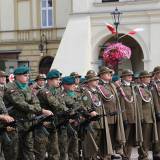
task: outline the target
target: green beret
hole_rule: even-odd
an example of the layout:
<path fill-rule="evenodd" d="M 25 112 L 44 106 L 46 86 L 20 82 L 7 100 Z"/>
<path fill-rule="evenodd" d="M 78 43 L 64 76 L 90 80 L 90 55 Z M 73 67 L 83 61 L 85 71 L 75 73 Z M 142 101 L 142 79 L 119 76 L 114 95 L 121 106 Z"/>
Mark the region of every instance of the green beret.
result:
<path fill-rule="evenodd" d="M 119 80 L 120 80 L 120 76 L 119 75 L 115 75 L 115 73 L 112 77 L 112 81 L 115 82 Z"/>
<path fill-rule="evenodd" d="M 47 79 L 60 78 L 62 74 L 62 72 L 61 74 L 58 70 L 54 69 L 50 71 L 49 71 L 47 75 Z"/>
<path fill-rule="evenodd" d="M 24 66 L 19 66 L 21 67 L 17 67 L 14 71 L 14 75 L 22 75 L 28 73 L 29 73 L 29 68 Z"/>
<path fill-rule="evenodd" d="M 139 78 L 139 74 L 141 74 L 139 72 L 135 72 L 133 76 L 136 80 L 137 79 Z"/>
<path fill-rule="evenodd" d="M 34 80 L 30 79 L 28 82 L 28 84 L 29 86 L 34 84 L 36 82 Z"/>
<path fill-rule="evenodd" d="M 80 83 L 83 84 L 85 83 L 86 79 L 87 78 L 81 77 L 80 79 Z"/>
<path fill-rule="evenodd" d="M 65 76 L 67 77 L 63 77 L 62 80 L 62 84 L 70 85 L 75 84 L 75 77 L 69 76 Z"/>

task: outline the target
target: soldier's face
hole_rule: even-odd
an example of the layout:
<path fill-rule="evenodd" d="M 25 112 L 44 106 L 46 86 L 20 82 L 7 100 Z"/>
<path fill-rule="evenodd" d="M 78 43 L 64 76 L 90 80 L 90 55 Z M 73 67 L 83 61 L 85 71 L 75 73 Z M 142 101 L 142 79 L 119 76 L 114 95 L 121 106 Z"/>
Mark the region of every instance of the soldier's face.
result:
<path fill-rule="evenodd" d="M 39 79 L 37 82 L 38 85 L 40 86 L 44 86 L 45 84 L 45 80 L 43 79 Z"/>
<path fill-rule="evenodd" d="M 80 82 L 80 78 L 76 77 L 78 78 L 75 78 L 75 83 L 78 85 Z"/>
<path fill-rule="evenodd" d="M 88 86 L 91 87 L 95 87 L 93 88 L 97 87 L 97 86 L 99 82 L 99 80 L 96 80 L 88 82 Z"/>
<path fill-rule="evenodd" d="M 158 79 L 160 79 L 160 72 L 159 72 L 155 74 L 155 77 Z"/>
<path fill-rule="evenodd" d="M 104 74 L 103 74 L 99 77 L 102 79 L 106 81 L 110 81 L 112 78 L 112 74 L 110 73 L 106 73 Z"/>
<path fill-rule="evenodd" d="M 16 75 L 16 80 L 20 82 L 21 83 L 28 83 L 29 78 L 29 74 L 25 74 L 21 75 Z"/>
<path fill-rule="evenodd" d="M 128 76 L 124 76 L 123 79 L 124 80 L 128 82 L 131 82 L 132 80 L 132 76 L 130 75 Z"/>
<path fill-rule="evenodd" d="M 48 82 L 50 86 L 56 87 L 56 88 L 60 86 L 60 78 L 52 78 L 54 79 L 49 79 Z"/>
<path fill-rule="evenodd" d="M 151 80 L 151 78 L 149 77 L 143 77 L 142 79 L 141 77 L 141 82 L 145 84 L 149 84 Z"/>
<path fill-rule="evenodd" d="M 0 84 L 3 84 L 1 85 L 6 84 L 6 77 L 0 77 Z"/>

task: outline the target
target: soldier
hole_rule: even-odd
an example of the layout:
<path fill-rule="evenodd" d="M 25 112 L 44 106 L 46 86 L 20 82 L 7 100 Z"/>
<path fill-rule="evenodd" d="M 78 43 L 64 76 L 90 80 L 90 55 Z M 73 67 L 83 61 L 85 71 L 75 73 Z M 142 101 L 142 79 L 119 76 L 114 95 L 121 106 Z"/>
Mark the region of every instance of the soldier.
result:
<path fill-rule="evenodd" d="M 132 148 L 136 145 L 141 145 L 142 141 L 143 141 L 141 123 L 141 116 L 137 99 L 137 95 L 135 91 L 135 87 L 132 82 L 132 80 L 133 72 L 130 70 L 123 70 L 121 76 L 121 83 L 118 87 L 120 102 L 122 110 L 124 110 L 123 114 L 123 121 L 125 130 L 126 144 L 125 149 L 127 157 L 130 159 L 131 155 Z"/>
<path fill-rule="evenodd" d="M 8 115 L 7 110 L 4 103 L 3 98 L 4 94 L 4 90 L 6 82 L 6 76 L 7 76 L 5 72 L 1 71 L 0 72 L 0 121 L 11 122 L 14 120 L 13 118 Z M 4 160 L 4 157 L 2 148 L 2 144 L 3 140 L 1 136 L 0 137 L 0 159 L 3 160 Z M 4 149 L 4 146 L 3 147 Z"/>
<path fill-rule="evenodd" d="M 80 76 L 77 72 L 73 72 L 69 75 L 72 77 L 75 77 L 75 81 L 77 86 L 78 86 L 80 82 L 81 74 Z"/>
<path fill-rule="evenodd" d="M 5 92 L 6 83 L 6 79 L 7 75 L 4 71 L 0 71 L 0 95 L 3 101 L 4 91 Z M 1 105 L 1 106 L 2 111 L 0 111 L 1 115 L 3 113 L 7 113 L 7 111 L 5 105 Z M 3 103 L 4 103 L 5 102 L 3 102 Z M 4 108 L 3 109 L 3 107 L 4 107 Z"/>
<path fill-rule="evenodd" d="M 160 150 L 160 66 L 156 66 L 158 67 L 155 67 L 153 71 L 154 79 L 153 83 L 152 84 L 152 91 L 153 99 L 155 110 L 157 125 L 157 129 L 158 133 L 159 141 L 157 144 L 155 144 L 153 151 L 153 155 L 154 159 L 160 159 L 160 153 L 159 155 L 160 151 L 159 153 Z"/>
<path fill-rule="evenodd" d="M 78 93 L 76 89 L 76 78 L 72 76 L 67 76 L 62 79 L 62 83 L 64 90 L 64 97 L 66 105 L 69 109 L 73 110 L 73 111 L 83 107 L 83 104 L 81 100 L 81 94 Z M 69 141 L 68 148 L 69 160 L 78 160 L 79 158 L 78 141 L 78 135 L 76 129 L 76 122 L 77 121 L 73 120 L 68 121 L 70 122 L 68 129 L 68 133 Z"/>
<path fill-rule="evenodd" d="M 1 104 L 1 109 L 0 113 L 2 114 L 6 114 L 4 115 L 8 114 L 9 108 L 6 108 L 5 103 L 7 103 L 3 100 L 6 87 L 6 80 L 8 75 L 3 71 L 0 71 L 0 92 L 1 100 L 2 106 Z M 18 154 L 16 148 L 13 147 L 14 145 L 11 146 L 11 143 L 5 143 L 4 141 L 3 145 L 3 149 L 4 155 L 6 160 L 9 160 L 12 155 L 12 159 L 14 160 L 18 160 L 17 159 Z M 8 131 L 8 136 L 9 136 L 12 142 L 12 144 L 17 144 L 18 137 L 16 136 L 14 135 L 16 135 L 14 130 L 12 129 L 10 129 L 9 133 Z M 15 138 L 12 138 L 13 137 Z"/>
<path fill-rule="evenodd" d="M 3 121 L 8 123 L 14 121 L 14 119 L 8 115 L 4 114 L 0 114 L 0 122 Z M 0 134 L 0 158 L 1 160 L 5 160 L 3 153 L 3 147 L 2 146 L 3 140 Z M 3 104 L 4 105 L 3 101 L 0 96 L 0 106 L 1 108 Z"/>
<path fill-rule="evenodd" d="M 35 81 L 31 79 L 29 79 L 28 85 L 31 90 L 36 94 L 35 85 Z"/>
<path fill-rule="evenodd" d="M 15 69 L 14 73 L 15 77 L 15 81 L 12 83 L 8 84 L 6 91 L 4 95 L 8 102 L 12 107 L 11 112 L 11 116 L 13 116 L 16 120 L 20 120 L 21 119 L 26 120 L 26 122 L 19 124 L 18 131 L 18 137 L 19 141 L 18 146 L 14 146 L 14 147 L 19 148 L 19 152 L 18 159 L 29 160 L 34 160 L 33 143 L 33 137 L 32 132 L 27 132 L 29 128 L 30 128 L 32 124 L 29 120 L 35 116 L 35 114 L 43 114 L 47 116 L 53 114 L 51 111 L 43 109 L 40 106 L 38 98 L 33 94 L 31 90 L 28 86 L 29 72 L 29 68 L 25 67 L 19 67 Z M 12 159 L 11 156 L 10 159 Z"/>
<path fill-rule="evenodd" d="M 133 82 L 135 85 L 139 85 L 140 84 L 139 73 L 137 71 L 135 74 L 134 72 L 133 78 Z"/>
<path fill-rule="evenodd" d="M 152 94 L 150 88 L 149 89 L 150 79 L 151 75 L 146 71 L 142 71 L 139 76 L 141 82 L 140 86 L 138 86 L 138 95 L 140 99 L 139 100 L 139 107 L 141 111 L 142 109 L 142 125 L 143 141 L 142 145 L 139 149 L 139 159 L 146 160 L 148 160 L 148 152 L 150 148 L 151 145 L 158 142 L 158 138 L 156 122 L 154 106 L 153 101 Z"/>
<path fill-rule="evenodd" d="M 105 110 L 107 113 L 110 112 L 120 112 L 121 110 L 120 102 L 116 88 L 116 86 L 111 82 L 112 78 L 112 73 L 114 72 L 110 69 L 106 67 L 101 67 L 98 74 L 100 78 L 100 83 L 99 81 L 100 86 L 99 89 L 103 96 L 103 101 Z M 124 160 L 126 158 L 124 153 L 123 151 L 123 147 L 125 144 L 125 135 L 124 131 L 123 124 L 122 114 L 119 114 L 119 115 L 108 117 L 108 121 L 109 129 L 111 137 L 111 140 L 113 148 L 116 152 L 117 153 L 121 155 Z"/>
<path fill-rule="evenodd" d="M 66 129 L 67 128 L 63 127 L 59 130 L 58 131 L 59 135 L 58 136 L 56 128 L 52 129 L 49 129 L 49 126 L 47 126 L 47 130 L 49 131 L 49 135 L 47 138 L 44 134 L 38 133 L 37 134 L 35 140 L 35 148 L 37 153 L 36 156 L 36 160 L 44 160 L 46 151 L 48 151 L 48 160 L 66 160 L 68 156 L 66 146 L 67 141 L 66 134 Z M 51 110 L 56 115 L 58 112 L 67 110 L 63 99 L 63 95 L 60 86 L 60 82 L 61 74 L 58 70 L 54 69 L 47 73 L 47 83 L 45 87 L 39 91 L 37 95 L 40 101 L 41 105 L 42 108 L 46 108 Z M 58 140 L 60 140 L 59 143 L 60 143 L 60 147 L 59 148 Z"/>
<path fill-rule="evenodd" d="M 88 159 L 91 158 L 95 159 L 99 158 L 106 159 L 110 159 L 112 154 L 113 154 L 112 146 L 109 132 L 108 125 L 107 117 L 103 116 L 100 120 L 99 122 L 94 122 L 92 126 L 93 130 L 94 128 L 93 135 L 93 136 L 98 147 L 98 149 L 96 152 L 96 147 L 93 151 L 91 150 L 90 152 L 90 148 L 88 145 L 87 151 L 88 149 L 90 154 L 89 156 L 88 154 Z M 106 114 L 106 110 L 105 109 L 101 98 L 102 98 L 98 88 L 99 78 L 95 72 L 96 71 L 91 70 L 89 71 L 88 71 L 85 77 L 86 78 L 85 83 L 86 83 L 85 88 L 84 96 L 82 98 L 85 106 L 88 110 L 92 110 L 94 111 L 93 113 L 94 115 L 94 112 L 99 114 L 102 115 Z"/>
<path fill-rule="evenodd" d="M 45 87 L 46 79 L 46 75 L 44 74 L 38 74 L 35 79 L 36 85 L 35 89 L 38 90 L 39 90 Z"/>

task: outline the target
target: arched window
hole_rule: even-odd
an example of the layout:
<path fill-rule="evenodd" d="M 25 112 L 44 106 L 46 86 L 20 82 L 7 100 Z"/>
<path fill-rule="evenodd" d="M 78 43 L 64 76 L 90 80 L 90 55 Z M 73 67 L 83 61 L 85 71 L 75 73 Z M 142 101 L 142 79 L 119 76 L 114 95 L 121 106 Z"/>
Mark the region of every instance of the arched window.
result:
<path fill-rule="evenodd" d="M 53 5 L 52 0 L 41 0 L 41 27 L 43 28 L 52 27 L 54 26 L 53 11 Z"/>

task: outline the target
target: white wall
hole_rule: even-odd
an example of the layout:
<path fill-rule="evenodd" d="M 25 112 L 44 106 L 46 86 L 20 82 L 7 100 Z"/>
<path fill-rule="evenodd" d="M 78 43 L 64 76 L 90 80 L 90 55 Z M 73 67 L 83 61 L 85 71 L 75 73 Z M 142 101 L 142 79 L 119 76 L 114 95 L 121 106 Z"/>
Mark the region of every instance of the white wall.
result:
<path fill-rule="evenodd" d="M 145 69 L 151 71 L 155 65 L 159 65 L 160 53 L 159 55 L 160 47 L 159 43 L 160 31 L 160 1 L 156 0 L 150 1 L 122 2 L 118 3 L 107 3 L 101 4 L 99 0 L 72 0 L 73 2 L 72 11 L 75 16 L 71 16 L 65 33 L 62 40 L 54 62 L 51 68 L 57 68 L 66 74 L 68 74 L 72 71 L 77 71 L 83 74 L 85 69 L 86 70 L 93 68 L 97 70 L 99 63 L 98 59 L 99 51 L 99 46 L 103 44 L 111 35 L 105 28 L 105 22 L 113 23 L 110 12 L 114 10 L 116 5 L 123 13 L 121 24 L 119 27 L 119 33 L 126 33 L 131 30 L 135 28 L 144 28 L 144 32 L 139 33 L 132 37 L 140 44 L 144 54 L 144 65 Z M 89 25 L 90 22 L 83 19 L 82 18 L 91 16 L 91 24 Z M 79 59 L 79 61 L 76 60 Z"/>
<path fill-rule="evenodd" d="M 2 30 L 6 30 L 4 31 L 9 30 L 13 30 L 14 28 L 14 1 L 12 0 L 1 0 L 0 3 L 0 8 L 1 6 L 0 13 L 0 29 Z"/>
<path fill-rule="evenodd" d="M 66 27 L 67 23 L 69 19 L 69 18 L 72 8 L 71 9 L 72 4 L 72 0 L 56 0 L 56 4 L 55 2 L 56 6 L 55 13 L 56 27 L 61 27 L 59 28 L 63 27 Z"/>
<path fill-rule="evenodd" d="M 30 8 L 30 1 L 19 1 L 18 4 L 18 28 L 21 29 L 30 29 L 31 27 L 31 18 L 30 20 L 31 16 L 31 12 L 32 8 Z"/>
<path fill-rule="evenodd" d="M 80 74 L 84 75 L 91 66 L 90 64 L 91 54 L 91 40 L 90 21 L 90 16 L 86 16 L 81 15 L 83 16 L 72 16 L 69 21 L 67 25 L 67 27 L 62 39 L 57 53 L 51 68 L 56 68 L 60 70 L 64 75 L 68 75 L 72 72 L 75 71 L 79 73 Z"/>
<path fill-rule="evenodd" d="M 151 63 L 150 68 L 153 69 L 156 65 L 160 65 L 160 23 L 156 23 L 158 24 L 151 24 L 150 40 L 151 56 Z"/>

